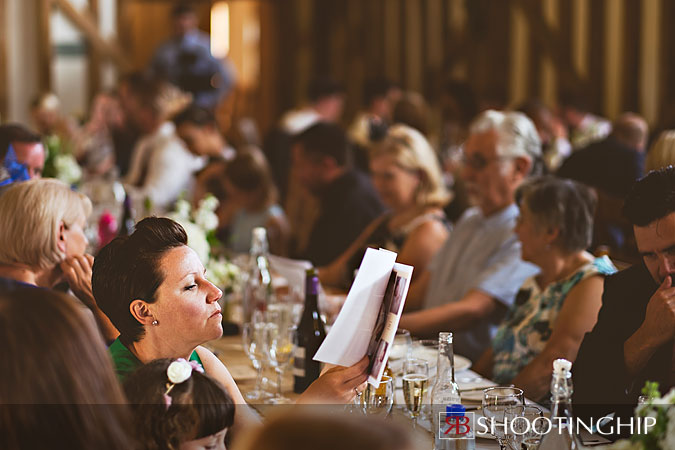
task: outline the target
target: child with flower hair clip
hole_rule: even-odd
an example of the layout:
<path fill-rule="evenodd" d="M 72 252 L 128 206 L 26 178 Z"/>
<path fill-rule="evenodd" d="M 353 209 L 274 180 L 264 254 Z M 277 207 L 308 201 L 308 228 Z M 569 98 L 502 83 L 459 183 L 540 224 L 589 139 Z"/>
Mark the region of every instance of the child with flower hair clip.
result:
<path fill-rule="evenodd" d="M 201 365 L 195 361 L 189 361 L 182 358 L 176 360 L 166 359 L 155 360 L 141 367 L 128 377 L 123 385 L 134 416 L 136 436 L 141 448 L 161 450 L 195 450 L 199 449 L 218 450 L 225 450 L 225 435 L 234 422 L 235 407 L 231 398 L 221 385 L 203 372 Z"/>

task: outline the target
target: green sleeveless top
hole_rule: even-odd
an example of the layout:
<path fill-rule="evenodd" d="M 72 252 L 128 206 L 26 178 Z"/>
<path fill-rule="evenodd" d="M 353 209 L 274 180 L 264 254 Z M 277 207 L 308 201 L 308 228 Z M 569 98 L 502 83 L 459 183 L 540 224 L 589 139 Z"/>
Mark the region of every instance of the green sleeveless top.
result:
<path fill-rule="evenodd" d="M 108 349 L 111 355 L 113 362 L 115 371 L 121 383 L 133 372 L 139 367 L 144 364 L 117 338 Z M 195 361 L 204 366 L 196 351 L 193 351 L 189 358 L 190 361 Z"/>

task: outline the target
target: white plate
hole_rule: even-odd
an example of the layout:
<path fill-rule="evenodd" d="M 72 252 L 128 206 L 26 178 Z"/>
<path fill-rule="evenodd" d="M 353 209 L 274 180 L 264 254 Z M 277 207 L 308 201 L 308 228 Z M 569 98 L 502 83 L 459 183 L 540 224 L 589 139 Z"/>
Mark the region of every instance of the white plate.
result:
<path fill-rule="evenodd" d="M 431 368 L 436 366 L 437 362 L 438 352 L 436 349 L 426 347 L 418 346 L 413 348 L 413 355 L 414 357 L 426 360 Z M 466 370 L 470 368 L 472 364 L 471 360 L 465 357 L 458 355 L 454 355 L 454 366 L 455 372 L 458 372 Z"/>

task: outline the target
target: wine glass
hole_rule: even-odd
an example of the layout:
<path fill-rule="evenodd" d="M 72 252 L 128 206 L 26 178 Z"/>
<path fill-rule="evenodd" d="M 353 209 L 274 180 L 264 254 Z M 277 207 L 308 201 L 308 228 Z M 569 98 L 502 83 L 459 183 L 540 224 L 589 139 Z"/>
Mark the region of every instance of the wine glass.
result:
<path fill-rule="evenodd" d="M 514 448 L 518 449 L 533 450 L 538 448 L 545 426 L 543 420 L 536 419 L 543 417 L 543 412 L 539 407 L 532 405 L 516 405 L 507 407 L 505 411 L 505 418 L 510 424 L 508 430 L 509 434 L 508 438 Z"/>
<path fill-rule="evenodd" d="M 266 359 L 264 348 L 264 323 L 258 322 L 251 322 L 243 325 L 242 339 L 245 352 L 251 361 L 253 366 L 257 371 L 256 383 L 253 390 L 245 394 L 246 399 L 253 401 L 261 400 L 270 396 L 262 387 L 264 363 Z"/>
<path fill-rule="evenodd" d="M 379 384 L 376 388 L 370 384 L 367 385 L 360 397 L 360 405 L 364 413 L 368 415 L 387 416 L 390 412 L 393 406 L 394 398 L 394 393 L 393 378 L 386 375 L 383 375 Z"/>
<path fill-rule="evenodd" d="M 291 403 L 290 399 L 282 395 L 282 386 L 283 372 L 290 363 L 292 359 L 294 346 L 296 329 L 293 327 L 283 327 L 273 323 L 265 323 L 265 352 L 272 366 L 277 374 L 277 392 L 269 401 L 274 404 L 282 404 Z"/>
<path fill-rule="evenodd" d="M 482 409 L 483 415 L 491 422 L 491 430 L 498 442 L 501 450 L 506 450 L 508 443 L 508 437 L 505 432 L 504 425 L 506 419 L 505 414 L 507 407 L 511 406 L 524 405 L 523 390 L 512 387 L 491 387 L 483 391 Z"/>
<path fill-rule="evenodd" d="M 424 400 L 425 394 L 428 388 L 429 378 L 429 366 L 427 361 L 422 359 L 408 358 L 404 364 L 403 387 L 403 391 L 406 407 L 412 418 L 413 422 L 413 428 L 416 428 L 418 418 L 420 414 Z"/>

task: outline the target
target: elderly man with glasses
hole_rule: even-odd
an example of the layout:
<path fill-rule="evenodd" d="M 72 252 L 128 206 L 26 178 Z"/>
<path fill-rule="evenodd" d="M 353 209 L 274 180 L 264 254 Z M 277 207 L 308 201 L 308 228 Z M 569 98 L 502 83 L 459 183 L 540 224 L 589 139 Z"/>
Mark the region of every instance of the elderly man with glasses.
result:
<path fill-rule="evenodd" d="M 464 145 L 464 167 L 462 175 L 474 207 L 470 208 L 462 215 L 444 246 L 437 254 L 427 270 L 421 274 L 417 288 L 409 293 L 405 312 L 399 326 L 410 330 L 413 334 L 431 336 L 440 331 L 452 330 L 455 334 L 454 344 L 456 352 L 476 360 L 489 344 L 494 329 L 511 305 L 524 280 L 538 271 L 536 267 L 520 259 L 520 244 L 513 230 L 518 214 L 514 199 L 515 190 L 533 171 L 541 157 L 541 144 L 533 123 L 521 112 L 484 111 L 471 125 L 469 136 Z"/>

